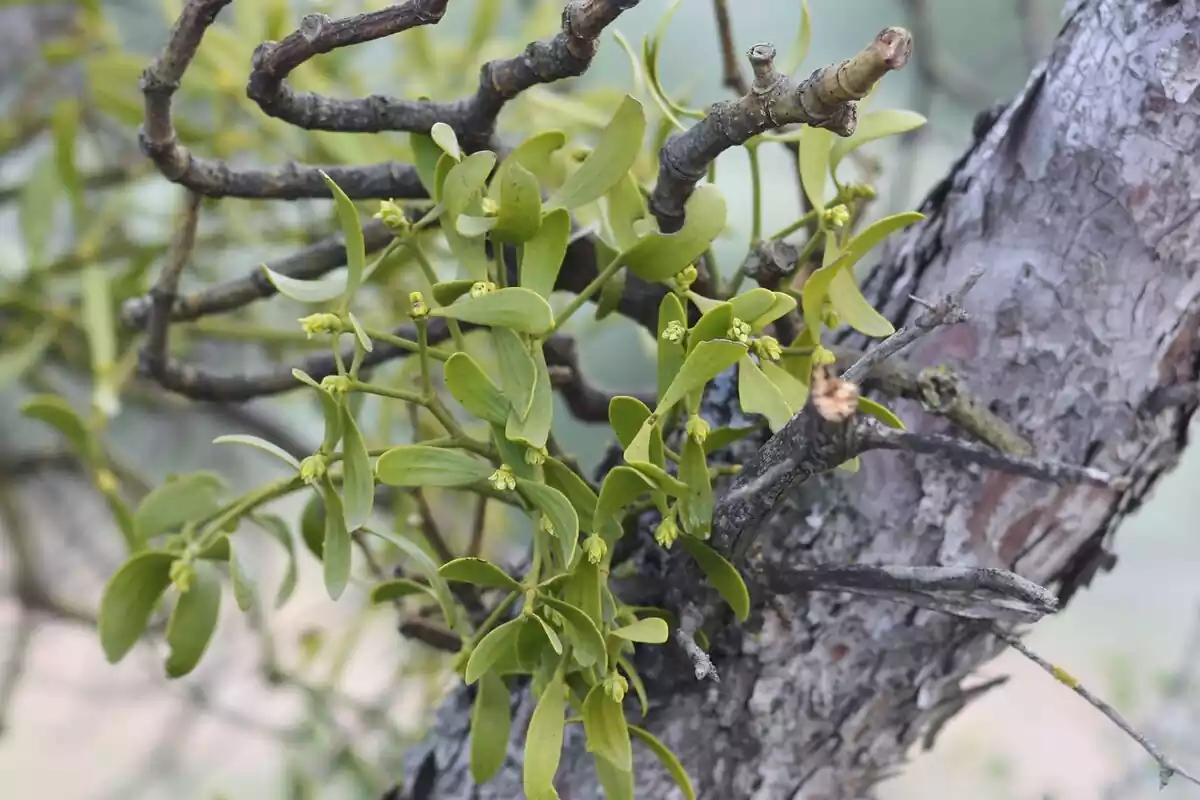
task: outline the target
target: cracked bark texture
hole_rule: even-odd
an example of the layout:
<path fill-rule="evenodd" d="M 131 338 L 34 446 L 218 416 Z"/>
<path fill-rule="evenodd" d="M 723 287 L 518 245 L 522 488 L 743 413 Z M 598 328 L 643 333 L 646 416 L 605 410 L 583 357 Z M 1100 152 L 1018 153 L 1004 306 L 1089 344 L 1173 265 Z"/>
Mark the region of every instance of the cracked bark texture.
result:
<path fill-rule="evenodd" d="M 988 270 L 967 301 L 972 321 L 930 334 L 907 353 L 916 366 L 946 364 L 1034 445 L 1035 453 L 1135 477 L 1127 492 L 1084 486 L 1060 487 L 905 453 L 868 453 L 855 477 L 823 476 L 790 493 L 762 533 L 746 565 L 756 608 L 747 624 L 717 636 L 712 652 L 722 683 L 698 682 L 676 648 L 646 648 L 640 664 L 654 707 L 644 724 L 679 754 L 703 798 L 838 800 L 871 796 L 873 786 L 901 766 L 925 731 L 958 708 L 964 678 L 999 651 L 986 626 L 897 603 L 833 593 L 771 597 L 755 579 L 754 563 L 870 563 L 1004 567 L 1057 590 L 1064 600 L 1112 562 L 1104 543 L 1178 460 L 1196 403 L 1149 414 L 1146 403 L 1156 389 L 1192 382 L 1200 375 L 1200 47 L 1200 0 L 1098 0 L 1074 4 L 1053 51 L 1017 98 L 925 201 L 926 221 L 899 239 L 863 285 L 893 321 L 910 321 L 922 311 L 907 296 L 936 297 L 954 289 L 977 263 Z M 514 738 L 504 770 L 487 786 L 473 787 L 467 768 L 470 693 L 462 688 L 445 703 L 427 744 L 412 754 L 402 799 L 522 797 L 520 756 L 531 704 L 525 691 L 514 697 Z M 559 776 L 563 800 L 601 798 L 580 731 L 571 726 Z M 686 590 L 679 562 L 642 553 L 646 569 L 630 591 L 644 600 Z M 682 796 L 650 753 L 634 745 L 637 797 L 655 800 Z M 894 404 L 914 432 L 946 432 L 946 423 L 908 400 Z M 737 417 L 733 385 L 718 380 L 706 408 Z"/>

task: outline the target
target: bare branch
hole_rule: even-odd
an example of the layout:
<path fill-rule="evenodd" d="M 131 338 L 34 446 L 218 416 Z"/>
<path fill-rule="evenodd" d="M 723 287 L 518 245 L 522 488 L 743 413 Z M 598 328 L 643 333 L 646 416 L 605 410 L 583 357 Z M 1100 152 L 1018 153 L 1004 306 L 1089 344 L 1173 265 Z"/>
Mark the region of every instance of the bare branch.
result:
<path fill-rule="evenodd" d="M 1057 610 L 1058 602 L 1054 594 L 1043 587 L 1012 572 L 1000 569 L 957 566 L 823 565 L 795 567 L 778 564 L 763 564 L 762 568 L 767 588 L 774 593 L 792 593 L 818 591 L 843 591 L 893 600 L 961 617 L 1012 622 L 1033 622 Z"/>
<path fill-rule="evenodd" d="M 163 268 L 157 281 L 150 291 L 151 306 L 147 328 L 147 338 L 140 352 L 139 369 L 144 375 L 157 379 L 161 376 L 167 364 L 170 318 L 170 312 L 175 301 L 179 280 L 183 270 L 191 258 L 199 216 L 201 196 L 189 191 L 186 195 L 185 206 L 182 218 L 171 242 Z"/>
<path fill-rule="evenodd" d="M 705 119 L 687 131 L 668 140 L 660 152 L 660 175 L 649 205 L 664 232 L 675 232 L 683 225 L 685 203 L 695 185 L 705 174 L 710 163 L 722 152 L 770 129 L 793 123 L 802 123 L 826 128 L 846 137 L 854 131 L 857 119 L 855 101 L 863 97 L 889 71 L 902 68 L 909 57 L 912 41 L 908 32 L 900 28 L 889 28 L 882 31 L 872 43 L 851 59 L 819 69 L 798 85 L 774 69 L 775 48 L 768 44 L 757 44 L 747 52 L 755 75 L 750 92 L 738 100 L 714 104 Z"/>
<path fill-rule="evenodd" d="M 256 52 L 246 93 L 268 114 L 303 128 L 349 132 L 408 131 L 427 134 L 436 121 L 450 125 L 468 151 L 488 146 L 497 118 L 507 101 L 533 86 L 584 74 L 597 51 L 599 34 L 624 11 L 637 5 L 640 0 L 575 0 L 564 8 L 562 31 L 554 37 L 529 44 L 521 55 L 486 63 L 481 69 L 478 88 L 473 96 L 450 102 L 417 101 L 379 96 L 350 100 L 332 99 L 309 93 L 294 93 L 283 80 L 292 70 L 320 53 L 394 34 L 417 26 L 438 23 L 446 10 L 447 0 L 409 0 L 383 10 L 335 21 L 318 14 L 306 16 L 299 30 L 279 43 L 266 42 Z"/>
<path fill-rule="evenodd" d="M 728 0 L 714 0 L 714 13 L 720 38 L 723 75 L 723 85 L 739 95 L 744 96 L 750 91 L 741 72 L 735 51 L 734 38 L 728 4 Z"/>
<path fill-rule="evenodd" d="M 923 435 L 881 426 L 872 422 L 861 424 L 858 436 L 863 451 L 874 449 L 903 450 L 919 453 L 940 455 L 951 459 L 988 467 L 1007 473 L 1020 475 L 1055 483 L 1083 483 L 1120 491 L 1127 489 L 1132 481 L 1128 476 L 1115 476 L 1095 468 L 1072 465 L 1045 459 L 1012 455 L 976 443 L 940 435 Z"/>
<path fill-rule="evenodd" d="M 1132 727 L 1112 706 L 1093 694 L 1068 672 L 1044 659 L 1024 645 L 1020 638 L 994 625 L 991 632 L 1088 702 L 1140 745 L 1159 765 L 1160 788 L 1165 788 L 1173 776 L 1178 775 L 1199 786 L 1200 780 L 1175 763 L 1144 736 Z"/>

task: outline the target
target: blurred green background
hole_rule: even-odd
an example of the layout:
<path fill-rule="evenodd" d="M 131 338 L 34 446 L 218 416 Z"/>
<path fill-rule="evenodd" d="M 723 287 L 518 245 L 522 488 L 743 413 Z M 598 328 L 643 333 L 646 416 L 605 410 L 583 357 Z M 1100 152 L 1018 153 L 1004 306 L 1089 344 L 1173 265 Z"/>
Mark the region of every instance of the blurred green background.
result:
<path fill-rule="evenodd" d="M 65 41 L 56 36 L 73 5 L 0 2 L 0 527 L 6 532 L 0 577 L 0 785 L 5 798 L 120 798 L 369 797 L 399 773 L 400 757 L 447 686 L 443 659 L 397 635 L 392 610 L 367 611 L 360 586 L 334 605 L 324 594 L 314 560 L 302 556 L 299 595 L 281 611 L 255 621 L 227 607 L 213 647 L 194 675 L 172 684 L 161 677 L 161 653 L 145 645 L 117 667 L 106 664 L 86 615 L 123 553 L 104 501 L 87 478 L 45 460 L 58 444 L 53 434 L 21 417 L 17 408 L 30 394 L 53 389 L 86 408 L 96 392 L 88 370 L 88 331 L 70 305 L 85 264 L 102 264 L 114 299 L 143 293 L 159 266 L 180 194 L 139 155 L 133 133 L 141 113 L 136 75 L 162 44 L 180 1 L 102 0 L 103 35 Z M 1200 691 L 1179 676 L 1200 680 L 1200 651 L 1190 643 L 1200 596 L 1194 565 L 1200 562 L 1200 454 L 1193 452 L 1116 539 L 1119 567 L 1034 630 L 1030 643 L 1149 729 L 1183 763 L 1200 764 Z M 873 106 L 917 109 L 931 120 L 918 135 L 867 149 L 886 164 L 877 213 L 913 207 L 967 145 L 975 113 L 1017 92 L 1058 31 L 1062 3 L 1051 0 L 812 1 L 812 46 L 799 75 L 855 52 L 885 25 L 906 25 L 916 34 L 917 62 L 884 81 Z M 1003 656 L 985 670 L 1012 678 L 949 724 L 935 747 L 880 790 L 886 800 L 971 797 L 1021 800 L 1149 797 L 1156 788 L 1152 764 L 1092 709 L 1019 657 Z M 242 92 L 253 47 L 264 38 L 281 38 L 310 10 L 343 17 L 384 3 L 237 1 L 210 32 L 180 94 L 178 118 L 183 141 L 199 153 L 260 162 L 354 163 L 406 157 L 404 135 L 347 136 L 303 133 L 264 117 Z M 497 29 L 478 48 L 469 41 L 481 7 L 471 0 L 454 0 L 441 26 L 320 58 L 296 73 L 297 84 L 343 97 L 378 91 L 449 99 L 469 91 L 481 60 L 515 54 L 528 39 L 555 33 L 563 0 L 498 0 Z M 167 472 L 218 469 L 237 487 L 273 476 L 274 462 L 210 444 L 214 436 L 234 431 L 287 435 L 310 447 L 320 439 L 320 411 L 299 397 L 257 401 L 240 410 L 175 402 L 133 387 L 108 425 L 113 458 L 156 485 Z M 280 204 L 228 200 L 207 213 L 189 287 L 234 277 L 335 230 L 328 202 Z M 600 54 L 584 80 L 531 92 L 500 118 L 510 141 L 543 124 L 586 136 L 604 123 L 619 94 L 633 89 L 629 59 L 611 33 L 616 29 L 638 48 L 669 6 L 664 0 L 645 0 L 604 35 Z M 724 98 L 711 2 L 688 0 L 680 6 L 663 41 L 663 85 L 695 107 Z M 640 390 L 654 383 L 647 340 L 615 317 L 596 324 L 579 318 L 583 366 L 596 386 L 611 390 Z M 72 225 L 61 198 L 47 197 L 54 139 L 42 129 L 64 98 L 84 98 L 79 170 L 93 181 L 88 218 Z M 799 0 L 731 1 L 738 50 L 772 40 L 786 62 L 801 17 Z M 246 347 L 231 341 L 241 318 L 175 340 L 186 357 L 230 371 L 262 369 L 278 354 L 271 346 Z M 733 226 L 716 253 L 726 264 L 743 251 L 749 234 L 749 178 L 744 153 L 733 149 L 717 163 Z M 763 149 L 767 230 L 789 224 L 799 209 L 793 161 L 780 147 Z M 560 440 L 590 468 L 608 445 L 604 427 L 573 424 L 560 409 Z M 51 613 L 23 614 L 18 590 L 31 569 L 58 601 Z M 299 305 L 278 299 L 254 310 L 253 322 L 293 331 Z M 63 352 L 17 371 L 31 337 L 41 330 L 63 340 Z M 268 542 L 249 551 L 266 587 L 278 584 L 283 561 Z M 446 497 L 434 509 L 455 536 L 465 536 L 466 515 Z M 494 543 L 498 553 L 520 541 L 520 523 L 496 517 L 511 535 Z M 117 337 L 118 373 L 133 366 L 128 333 Z M 1200 797 L 1178 782 L 1159 797 Z M 30 296 L 29 274 L 49 275 Z M 285 674 L 267 680 L 268 663 Z"/>

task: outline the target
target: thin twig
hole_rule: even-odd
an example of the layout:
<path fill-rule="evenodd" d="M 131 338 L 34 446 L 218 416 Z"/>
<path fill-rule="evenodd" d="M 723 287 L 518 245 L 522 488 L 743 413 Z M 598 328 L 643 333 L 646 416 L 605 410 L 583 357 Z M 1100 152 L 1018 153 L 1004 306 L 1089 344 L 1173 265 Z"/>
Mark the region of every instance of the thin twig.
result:
<path fill-rule="evenodd" d="M 730 89 L 740 96 L 746 95 L 749 89 L 741 72 L 736 53 L 731 19 L 727 0 L 714 0 L 714 13 L 717 24 L 721 47 L 723 78 L 723 85 Z"/>
<path fill-rule="evenodd" d="M 985 466 L 1005 473 L 1021 475 L 1058 484 L 1076 483 L 1093 485 L 1120 491 L 1127 489 L 1131 482 L 1130 477 L 1113 475 L 1095 468 L 1068 464 L 1047 459 L 1011 455 L 977 443 L 936 434 L 916 434 L 908 431 L 882 427 L 873 421 L 862 421 L 858 433 L 862 453 L 874 449 L 896 450 L 943 456 L 953 460 Z"/>
<path fill-rule="evenodd" d="M 479 496 L 476 500 L 476 505 L 472 521 L 471 536 L 466 554 L 470 557 L 478 557 L 482 550 L 487 508 L 487 497 Z"/>
<path fill-rule="evenodd" d="M 1200 785 L 1200 780 L 1175 763 L 1133 727 L 1109 704 L 1093 694 L 1068 672 L 1044 659 L 1024 645 L 1020 638 L 1004 630 L 997 625 L 992 625 L 992 633 L 1073 691 L 1102 713 L 1113 723 L 1138 743 L 1159 765 L 1160 788 L 1165 788 L 1173 776 L 1177 774 L 1194 784 Z"/>
<path fill-rule="evenodd" d="M 843 373 L 842 379 L 857 384 L 876 366 L 936 328 L 966 321 L 969 317 L 962 304 L 965 297 L 982 277 L 983 271 L 977 268 L 971 271 L 961 287 L 953 293 L 947 295 L 937 304 L 925 304 L 927 309 L 910 327 L 904 326 L 865 353 L 862 358 Z"/>
<path fill-rule="evenodd" d="M 704 617 L 696 607 L 690 605 L 682 612 L 680 625 L 675 631 L 676 641 L 692 662 L 696 679 L 701 680 L 708 679 L 720 684 L 720 677 L 714 664 L 708 654 L 696 643 L 695 634 L 702 629 Z"/>
<path fill-rule="evenodd" d="M 186 195 L 183 215 L 172 239 L 162 271 L 150 294 L 152 304 L 147 325 L 147 337 L 139 355 L 139 370 L 143 375 L 158 379 L 165 369 L 168 359 L 170 312 L 175 301 L 178 284 L 183 270 L 191 258 L 199 216 L 202 196 L 189 191 Z"/>

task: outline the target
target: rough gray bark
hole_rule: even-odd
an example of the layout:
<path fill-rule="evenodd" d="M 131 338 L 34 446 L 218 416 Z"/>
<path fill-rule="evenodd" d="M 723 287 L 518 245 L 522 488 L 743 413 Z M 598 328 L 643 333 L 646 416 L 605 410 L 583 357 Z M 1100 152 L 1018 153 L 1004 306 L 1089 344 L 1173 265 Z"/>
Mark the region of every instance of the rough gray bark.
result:
<path fill-rule="evenodd" d="M 917 366 L 945 364 L 1033 444 L 1036 454 L 1133 476 L 1133 487 L 1123 492 L 1087 486 L 1060 487 L 903 453 L 868 453 L 857 476 L 814 479 L 788 496 L 749 558 L 755 610 L 746 626 L 726 629 L 713 646 L 722 683 L 697 683 L 685 658 L 667 648 L 651 648 L 641 666 L 655 707 L 645 725 L 679 754 L 703 798 L 838 800 L 870 796 L 873 785 L 900 765 L 923 734 L 960 708 L 962 680 L 999 650 L 985 626 L 896 603 L 846 595 L 770 596 L 754 583 L 754 564 L 862 563 L 1007 567 L 1039 583 L 1057 587 L 1063 601 L 1111 562 L 1103 543 L 1178 459 L 1196 401 L 1150 413 L 1165 389 L 1200 378 L 1200 175 L 1200 1 L 1096 0 L 1075 5 L 1051 55 L 1020 95 L 924 204 L 928 220 L 903 238 L 863 286 L 896 322 L 918 315 L 907 295 L 936 297 L 954 288 L 977 263 L 988 270 L 967 302 L 973 321 L 929 335 L 907 354 Z M 531 705 L 525 693 L 517 698 L 510 762 L 491 784 L 473 788 L 467 768 L 469 697 L 464 689 L 447 700 L 426 748 L 414 754 L 401 798 L 512 798 L 522 796 L 520 753 Z M 571 800 L 601 797 L 579 730 L 574 732 L 560 767 L 560 795 Z M 649 753 L 635 746 L 638 798 L 679 798 L 679 793 Z M 946 423 L 905 400 L 894 405 L 915 432 L 944 431 Z M 633 591 L 662 598 L 662 574 L 645 574 Z M 716 386 L 726 415 L 737 414 L 729 386 Z"/>

